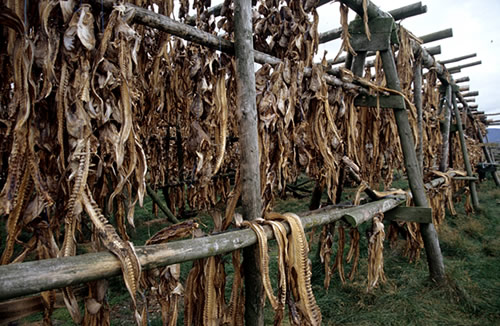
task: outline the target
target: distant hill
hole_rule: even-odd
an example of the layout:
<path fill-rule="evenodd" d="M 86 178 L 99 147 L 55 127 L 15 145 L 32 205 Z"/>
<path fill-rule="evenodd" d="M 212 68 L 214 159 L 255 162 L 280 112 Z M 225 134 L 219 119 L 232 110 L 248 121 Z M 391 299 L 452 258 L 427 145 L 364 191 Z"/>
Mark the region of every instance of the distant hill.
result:
<path fill-rule="evenodd" d="M 486 129 L 488 130 L 487 136 L 490 143 L 491 142 L 500 143 L 500 129 L 496 128 L 490 128 Z"/>

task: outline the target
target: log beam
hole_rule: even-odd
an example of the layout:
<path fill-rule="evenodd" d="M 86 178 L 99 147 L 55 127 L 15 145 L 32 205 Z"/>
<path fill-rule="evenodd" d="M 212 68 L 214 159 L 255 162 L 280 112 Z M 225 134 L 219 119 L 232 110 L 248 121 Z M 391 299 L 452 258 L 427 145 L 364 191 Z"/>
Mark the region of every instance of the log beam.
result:
<path fill-rule="evenodd" d="M 451 28 L 446 29 L 438 31 L 418 37 L 423 41 L 424 44 L 443 39 L 453 37 L 453 32 Z"/>
<path fill-rule="evenodd" d="M 462 69 L 478 65 L 482 64 L 482 61 L 479 60 L 479 61 L 472 62 L 467 64 L 460 65 L 448 68 L 448 71 L 451 73 L 460 72 L 461 70 Z"/>
<path fill-rule="evenodd" d="M 463 76 L 465 77 L 458 78 L 453 81 L 456 83 L 456 84 L 465 82 L 469 82 L 470 80 L 471 79 L 467 76 Z"/>
<path fill-rule="evenodd" d="M 43 291 L 55 289 L 107 278 L 121 274 L 121 265 L 117 257 L 109 251 L 90 253 L 75 256 L 47 259 L 0 266 L 0 300 L 6 300 L 22 296 L 39 293 Z M 146 270 L 232 252 L 256 244 L 257 240 L 255 233 L 250 229 L 238 229 L 198 238 L 175 241 L 169 243 L 135 247 L 142 269 Z M 343 216 L 365 210 L 368 207 L 373 207 L 374 202 L 363 205 L 341 209 L 334 206 L 329 206 L 299 214 L 304 230 L 341 220 Z M 407 199 L 395 197 L 382 199 L 376 202 L 380 210 L 371 210 L 376 214 L 385 212 L 404 203 Z M 433 180 L 425 185 L 425 189 L 431 189 L 439 186 L 446 181 L 441 177 Z M 264 225 L 268 240 L 274 237 L 271 227 Z M 290 231 L 289 226 L 285 223 L 288 232 Z"/>
<path fill-rule="evenodd" d="M 467 59 L 474 57 L 475 57 L 478 55 L 475 53 L 467 55 L 466 55 L 450 59 L 444 60 L 442 60 L 438 61 L 442 64 L 445 64 L 452 63 Z"/>
<path fill-rule="evenodd" d="M 427 6 L 423 5 L 420 1 L 406 6 L 389 11 L 389 15 L 390 13 L 396 21 L 399 20 L 426 13 L 427 11 Z M 319 34 L 319 43 L 321 44 L 326 43 L 333 40 L 341 38 L 342 28 L 336 28 Z"/>
<path fill-rule="evenodd" d="M 467 97 L 472 97 L 477 96 L 479 95 L 479 91 L 470 91 L 468 92 L 462 93 L 462 95 L 464 98 Z"/>

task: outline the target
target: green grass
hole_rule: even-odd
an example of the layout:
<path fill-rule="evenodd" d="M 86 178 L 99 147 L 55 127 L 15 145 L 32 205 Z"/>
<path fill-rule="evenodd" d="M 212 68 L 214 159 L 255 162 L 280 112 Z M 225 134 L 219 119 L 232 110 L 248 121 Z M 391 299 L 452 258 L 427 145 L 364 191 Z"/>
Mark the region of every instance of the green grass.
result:
<path fill-rule="evenodd" d="M 478 188 L 482 211 L 470 217 L 465 214 L 462 203 L 456 203 L 457 216 L 447 215 L 446 220 L 439 230 L 440 244 L 444 256 L 447 278 L 447 283 L 439 286 L 429 280 L 427 263 L 424 250 L 419 261 L 412 263 L 402 256 L 403 239 L 393 248 L 389 248 L 387 241 L 384 253 L 384 263 L 387 282 L 368 293 L 366 287 L 367 243 L 365 232 L 368 225 L 361 226 L 361 253 L 359 271 L 354 281 L 341 284 L 338 274 L 334 274 L 328 292 L 323 289 L 323 268 L 316 256 L 319 230 L 316 231 L 315 238 L 310 255 L 313 268 L 312 283 L 316 299 L 322 311 L 323 325 L 500 325 L 500 190 L 489 180 L 480 184 Z M 108 296 L 112 309 L 112 318 L 111 325 L 130 325 L 133 321 L 128 294 L 120 277 L 109 279 L 110 288 Z M 151 219 L 151 203 L 148 198 L 144 209 L 137 209 L 136 213 L 137 229 L 132 233 L 134 243 L 141 244 L 163 226 L 159 224 L 148 225 L 143 222 Z M 284 200 L 276 200 L 275 210 L 279 212 L 301 212 L 308 209 L 309 197 L 298 199 L 290 196 Z M 225 259 L 227 276 L 226 289 L 226 298 L 229 294 L 233 271 L 230 256 Z M 69 317 L 63 308 L 54 313 L 53 320 L 63 322 L 57 324 L 70 325 Z M 274 255 L 277 249 L 272 241 L 270 252 L 271 258 L 270 273 L 273 278 L 277 273 L 277 266 Z M 274 315 L 267 302 L 265 316 L 267 325 L 272 323 Z M 182 263 L 182 274 L 181 279 L 185 280 L 192 262 Z M 160 314 L 150 314 L 151 325 L 161 325 Z M 352 198 L 353 189 L 346 189 L 342 199 Z M 209 218 L 205 215 L 200 217 L 200 221 L 210 226 Z M 406 181 L 396 181 L 395 187 L 404 187 Z M 40 320 L 41 315 L 29 317 L 29 321 Z M 178 325 L 182 325 L 183 316 L 181 310 Z M 344 253 L 348 252 L 348 238 Z M 346 264 L 346 275 L 351 266 Z M 283 325 L 288 325 L 287 316 Z"/>

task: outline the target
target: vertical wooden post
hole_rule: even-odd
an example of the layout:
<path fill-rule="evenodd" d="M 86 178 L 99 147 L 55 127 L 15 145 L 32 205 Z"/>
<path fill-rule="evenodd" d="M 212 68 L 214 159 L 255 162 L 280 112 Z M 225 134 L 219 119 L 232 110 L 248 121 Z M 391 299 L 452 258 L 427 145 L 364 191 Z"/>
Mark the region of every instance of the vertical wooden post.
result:
<path fill-rule="evenodd" d="M 419 207 L 429 207 L 424 186 L 423 179 L 418 166 L 411 127 L 409 123 L 407 111 L 405 110 L 395 109 L 394 112 L 401 144 L 410 187 L 415 205 Z M 440 247 L 437 233 L 432 223 L 421 223 L 420 225 L 429 267 L 430 278 L 441 284 L 445 279 L 445 272 L 443 258 Z M 400 84 L 392 51 L 385 50 L 380 52 L 388 87 L 401 92 Z"/>
<path fill-rule="evenodd" d="M 447 85 L 444 95 L 443 107 L 445 111 L 444 122 L 441 129 L 442 135 L 442 154 L 439 169 L 441 172 L 445 172 L 448 168 L 449 164 L 450 150 L 450 137 L 451 115 L 451 105 L 450 107 L 451 99 L 451 86 Z"/>
<path fill-rule="evenodd" d="M 239 141 L 241 156 L 240 171 L 242 186 L 242 201 L 243 217 L 248 220 L 252 220 L 261 216 L 262 204 L 260 186 L 260 159 L 258 143 L 258 136 L 255 79 L 253 43 L 252 16 L 252 5 L 250 0 L 235 0 L 234 24 L 237 90 L 237 99 L 239 127 Z M 258 251 L 256 246 L 245 248 L 243 253 L 244 261 L 245 291 L 245 324 L 249 326 L 264 325 L 263 303 L 264 303 L 262 279 L 258 268 Z"/>
<path fill-rule="evenodd" d="M 365 51 L 359 51 L 353 61 L 352 66 L 350 69 L 353 73 L 353 74 L 357 76 L 362 77 L 365 62 L 367 54 L 367 52 Z M 347 65 L 347 60 L 346 63 Z"/>
<path fill-rule="evenodd" d="M 471 177 L 473 176 L 472 171 L 471 165 L 469 159 L 466 142 L 465 140 L 461 116 L 458 107 L 455 94 L 453 92 L 452 97 L 452 102 L 456 120 L 459 136 L 463 157 L 464 162 L 466 169 L 467 175 Z M 472 179 L 469 183 L 473 208 L 476 210 L 480 210 L 478 197 L 476 187 L 475 181 Z"/>
<path fill-rule="evenodd" d="M 419 58 L 415 64 L 413 81 L 414 87 L 414 103 L 416 107 L 417 111 L 417 123 L 419 142 L 417 149 L 417 160 L 423 177 L 423 124 L 422 91 L 422 68 L 421 59 Z"/>

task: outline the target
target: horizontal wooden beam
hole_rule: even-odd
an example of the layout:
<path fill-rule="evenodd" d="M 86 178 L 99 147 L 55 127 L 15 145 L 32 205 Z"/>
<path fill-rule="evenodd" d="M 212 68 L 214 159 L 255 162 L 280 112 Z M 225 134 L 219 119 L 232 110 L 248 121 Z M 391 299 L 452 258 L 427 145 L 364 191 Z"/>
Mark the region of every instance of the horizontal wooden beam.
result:
<path fill-rule="evenodd" d="M 448 71 L 451 73 L 460 72 L 462 69 L 478 65 L 482 64 L 482 61 L 480 60 L 478 61 L 473 62 L 466 64 L 460 65 L 448 68 Z"/>
<path fill-rule="evenodd" d="M 50 259 L 0 266 L 0 300 L 8 299 L 41 292 L 47 290 L 69 286 L 110 277 L 121 273 L 120 262 L 111 252 L 99 252 L 75 256 Z M 224 254 L 253 245 L 257 240 L 254 232 L 250 229 L 239 229 L 214 235 L 156 245 L 136 247 L 136 252 L 143 270 L 199 259 L 220 254 Z M 341 210 L 329 207 L 301 214 L 303 227 L 307 229 L 339 220 L 346 214 L 369 209 L 373 212 L 383 212 L 400 204 L 404 199 L 387 198 L 369 204 Z M 273 237 L 271 229 L 265 226 L 269 240 Z"/>
<path fill-rule="evenodd" d="M 474 57 L 475 57 L 478 55 L 475 53 L 467 55 L 466 55 L 450 59 L 444 60 L 442 60 L 438 61 L 442 64 L 447 64 L 456 62 L 467 59 Z"/>
<path fill-rule="evenodd" d="M 425 48 L 426 52 L 431 55 L 435 56 L 441 54 L 441 47 L 440 45 L 436 45 L 431 47 Z M 346 58 L 346 56 L 341 56 L 335 60 L 333 59 L 327 60 L 327 64 L 331 65 L 345 62 Z M 376 51 L 368 51 L 367 53 L 367 57 L 371 57 L 376 55 Z M 369 66 L 374 66 L 374 61 L 368 61 L 365 66 L 371 67 Z"/>
<path fill-rule="evenodd" d="M 468 105 L 470 109 L 477 109 L 478 108 L 478 104 L 474 103 Z"/>
<path fill-rule="evenodd" d="M 55 258 L 0 266 L 0 300 L 4 300 L 37 293 L 48 290 L 65 287 L 118 275 L 121 273 L 121 265 L 118 259 L 110 252 L 98 252 L 69 257 Z M 237 229 L 213 235 L 163 244 L 136 247 L 136 252 L 143 270 L 204 258 L 220 254 L 224 254 L 247 247 L 256 243 L 257 239 L 254 232 L 249 229 Z M 385 198 L 364 205 L 342 209 L 332 206 L 326 207 L 300 214 L 304 230 L 336 221 L 347 215 L 354 215 L 363 211 L 369 211 L 373 213 L 371 217 L 376 214 L 385 212 L 398 206 L 407 200 L 400 197 Z M 445 178 L 439 177 L 424 185 L 426 189 L 431 189 L 444 183 Z M 272 231 L 268 226 L 264 226 L 268 239 L 274 238 Z M 364 219 L 369 219 L 368 214 L 363 214 Z M 449 175 L 454 176 L 455 172 Z"/>
<path fill-rule="evenodd" d="M 221 51 L 230 55 L 234 55 L 234 43 L 221 37 L 208 33 L 186 24 L 181 23 L 170 18 L 147 9 L 127 3 L 123 3 L 125 10 L 133 15 L 132 19 L 136 23 L 155 28 L 194 43 L 200 44 L 212 49 Z M 347 90 L 355 90 L 364 94 L 369 94 L 366 88 L 344 81 L 333 75 L 341 73 L 333 69 L 328 71 L 328 74 L 324 75 L 325 80 L 329 85 L 341 87 Z M 281 63 L 280 59 L 262 52 L 254 50 L 254 56 L 255 62 L 262 64 L 268 64 L 275 65 Z M 93 4 L 100 7 L 101 3 L 106 9 L 111 9 L 116 2 L 113 0 L 102 0 L 102 4 L 100 0 L 92 0 Z M 310 76 L 312 71 L 311 68 L 304 68 L 304 76 Z"/>
<path fill-rule="evenodd" d="M 387 212 L 404 203 L 406 201 L 400 197 L 390 200 L 382 200 L 362 205 L 366 208 L 362 210 L 353 210 L 343 213 L 343 219 L 353 227 L 356 227 L 372 219 L 377 213 Z"/>
<path fill-rule="evenodd" d="M 405 109 L 405 102 L 403 97 L 398 95 L 383 96 L 367 95 L 360 95 L 355 98 L 354 106 L 369 107 L 391 108 L 394 109 Z"/>
<path fill-rule="evenodd" d="M 416 3 L 412 4 L 399 8 L 389 11 L 389 15 L 390 13 L 396 21 L 399 20 L 422 14 L 427 12 L 427 6 L 423 5 L 420 1 Z M 342 32 L 342 28 L 336 28 L 319 34 L 319 43 L 322 44 L 340 38 Z"/>
<path fill-rule="evenodd" d="M 469 97 L 478 96 L 479 94 L 479 92 L 477 91 L 471 91 L 463 93 L 462 94 L 462 95 L 465 99 L 465 97 Z"/>
<path fill-rule="evenodd" d="M 470 90 L 470 86 L 468 85 L 464 85 L 459 87 L 459 91 L 463 92 L 468 91 Z"/>
<path fill-rule="evenodd" d="M 443 39 L 453 37 L 453 30 L 450 28 L 442 30 L 439 31 L 424 35 L 419 37 L 423 42 L 424 44 Z"/>
<path fill-rule="evenodd" d="M 207 9 L 208 16 L 212 15 L 215 17 L 217 17 L 221 15 L 221 11 L 223 6 L 223 3 L 216 5 Z M 196 24 L 196 15 L 193 15 L 186 18 L 186 24 L 193 26 Z M 316 3 L 316 8 L 318 8 L 330 2 L 332 2 L 332 0 L 319 0 L 317 4 Z"/>
<path fill-rule="evenodd" d="M 398 207 L 386 212 L 384 215 L 384 219 L 398 221 L 412 222 L 423 223 L 432 223 L 432 209 L 423 207 Z"/>
<path fill-rule="evenodd" d="M 469 82 L 470 80 L 471 79 L 467 76 L 463 77 L 455 79 L 455 82 L 456 84 L 464 82 Z"/>
<path fill-rule="evenodd" d="M 486 116 L 496 116 L 500 115 L 500 112 L 496 112 L 498 113 L 491 113 L 483 114 Z"/>
<path fill-rule="evenodd" d="M 475 98 L 469 98 L 464 100 L 469 103 L 471 102 L 475 102 Z"/>

